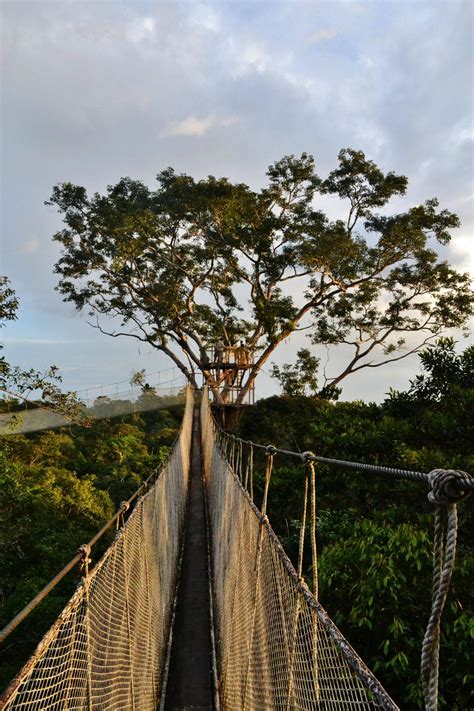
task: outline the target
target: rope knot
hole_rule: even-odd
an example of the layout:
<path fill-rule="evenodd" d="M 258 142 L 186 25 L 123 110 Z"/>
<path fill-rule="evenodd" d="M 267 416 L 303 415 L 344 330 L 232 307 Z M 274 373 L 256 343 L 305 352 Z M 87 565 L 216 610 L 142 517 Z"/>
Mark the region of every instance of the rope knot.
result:
<path fill-rule="evenodd" d="M 121 513 L 125 513 L 130 507 L 130 503 L 127 501 L 122 501 L 120 504 L 120 511 Z"/>
<path fill-rule="evenodd" d="M 270 444 L 266 448 L 266 454 L 272 456 L 276 454 L 276 450 L 277 451 L 275 446 Z"/>
<path fill-rule="evenodd" d="M 461 488 L 458 481 L 470 478 L 466 472 L 459 470 L 454 470 L 434 469 L 429 474 L 429 482 L 431 486 L 431 490 L 428 495 L 428 498 L 431 503 L 445 505 L 457 502 L 468 497 L 471 492 Z"/>
<path fill-rule="evenodd" d="M 82 544 L 77 550 L 77 554 L 80 554 L 82 558 L 82 562 L 85 564 L 86 563 L 90 563 L 90 558 L 91 548 L 89 544 Z"/>
<path fill-rule="evenodd" d="M 81 555 L 81 573 L 87 581 L 89 574 L 89 565 L 91 562 L 91 558 L 90 556 L 91 552 L 91 548 L 89 544 L 83 544 L 78 548 L 77 553 Z"/>
<path fill-rule="evenodd" d="M 301 452 L 300 456 L 303 462 L 306 463 L 307 463 L 315 456 L 313 452 L 311 451 L 306 451 L 302 453 Z"/>

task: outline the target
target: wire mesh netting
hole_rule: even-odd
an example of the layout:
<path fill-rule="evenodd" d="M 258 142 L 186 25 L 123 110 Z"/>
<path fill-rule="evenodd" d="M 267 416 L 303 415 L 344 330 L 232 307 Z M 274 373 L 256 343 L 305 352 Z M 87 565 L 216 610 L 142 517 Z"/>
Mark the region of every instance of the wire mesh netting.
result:
<path fill-rule="evenodd" d="M 0 436 L 30 433 L 45 430 L 55 429 L 73 424 L 77 422 L 81 423 L 138 413 L 154 411 L 184 404 L 186 387 L 182 384 L 178 385 L 165 387 L 160 386 L 148 392 L 137 387 L 126 391 L 113 393 L 109 395 L 99 395 L 94 398 L 79 400 L 79 407 L 73 418 L 41 407 L 9 413 L 0 413 Z"/>
<path fill-rule="evenodd" d="M 297 574 L 265 517 L 257 509 L 227 460 L 218 442 L 207 396 L 203 396 L 201 408 L 203 450 L 208 500 L 219 685 L 221 706 L 226 711 L 271 711 L 308 710 L 387 709 L 394 710 L 398 708 L 329 618 L 327 614 Z"/>
<path fill-rule="evenodd" d="M 7 692 L 4 709 L 54 710 L 85 709 L 150 711 L 156 709 L 160 696 L 185 513 L 188 484 L 193 402 L 192 391 L 188 390 L 184 417 L 180 433 L 169 460 L 153 487 L 138 503 L 113 543 L 90 574 L 86 577 L 53 626 L 45 636 L 33 656 Z"/>

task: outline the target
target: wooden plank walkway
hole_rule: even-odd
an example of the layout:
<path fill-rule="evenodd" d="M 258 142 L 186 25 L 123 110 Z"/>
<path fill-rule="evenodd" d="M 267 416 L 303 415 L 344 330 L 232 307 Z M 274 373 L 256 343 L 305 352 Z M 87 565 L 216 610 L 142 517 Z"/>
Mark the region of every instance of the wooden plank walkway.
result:
<path fill-rule="evenodd" d="M 213 711 L 212 659 L 210 611 L 204 493 L 202 475 L 200 421 L 198 407 L 194 413 L 191 459 L 191 474 L 183 557 L 178 592 L 165 705 L 165 711 Z"/>

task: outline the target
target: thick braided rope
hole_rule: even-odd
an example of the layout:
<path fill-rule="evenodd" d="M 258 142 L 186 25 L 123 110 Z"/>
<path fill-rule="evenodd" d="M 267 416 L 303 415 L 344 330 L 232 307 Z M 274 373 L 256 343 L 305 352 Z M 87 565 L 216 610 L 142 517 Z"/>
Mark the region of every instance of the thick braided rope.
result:
<path fill-rule="evenodd" d="M 308 454 L 311 461 L 337 466 L 342 468 L 353 469 L 396 478 L 415 481 L 426 482 L 430 483 L 430 474 L 424 472 L 383 466 L 365 463 L 342 460 L 314 455 L 313 453 L 306 453 L 297 452 L 275 447 L 275 453 L 297 458 L 299 459 L 303 458 Z M 466 495 L 474 491 L 474 478 L 465 472 L 461 472 L 461 476 L 457 477 L 456 484 L 456 489 L 465 491 Z M 232 439 L 241 439 L 226 433 L 216 422 L 216 428 L 221 445 L 226 452 L 226 442 Z M 253 448 L 265 450 L 267 446 L 248 440 L 242 439 L 239 441 Z"/>
<path fill-rule="evenodd" d="M 421 667 L 421 678 L 426 711 L 438 711 L 439 656 L 441 621 L 443 611 L 448 593 L 455 561 L 458 523 L 456 502 L 469 496 L 470 492 L 460 488 L 458 482 L 470 477 L 465 472 L 454 470 L 437 470 L 430 472 L 429 479 L 432 488 L 428 496 L 429 500 L 436 505 L 433 560 L 432 607 L 422 646 Z"/>

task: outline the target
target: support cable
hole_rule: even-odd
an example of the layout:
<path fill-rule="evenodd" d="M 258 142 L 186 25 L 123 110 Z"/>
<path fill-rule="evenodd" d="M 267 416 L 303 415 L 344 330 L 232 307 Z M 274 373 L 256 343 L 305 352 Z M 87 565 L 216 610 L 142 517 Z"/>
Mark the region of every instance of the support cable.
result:
<path fill-rule="evenodd" d="M 300 459 L 336 466 L 343 468 L 365 471 L 376 474 L 385 475 L 395 478 L 425 482 L 431 486 L 430 473 L 376 465 L 324 457 L 315 455 L 307 452 L 302 453 L 275 447 L 275 453 Z M 460 476 L 456 478 L 456 488 L 468 493 L 474 491 L 474 479 L 466 472 L 460 471 Z M 257 449 L 267 450 L 268 445 L 264 445 L 236 437 L 221 430 L 221 435 L 225 441 L 226 438 L 233 438 L 237 441 Z M 220 429 L 219 425 L 215 425 Z"/>

